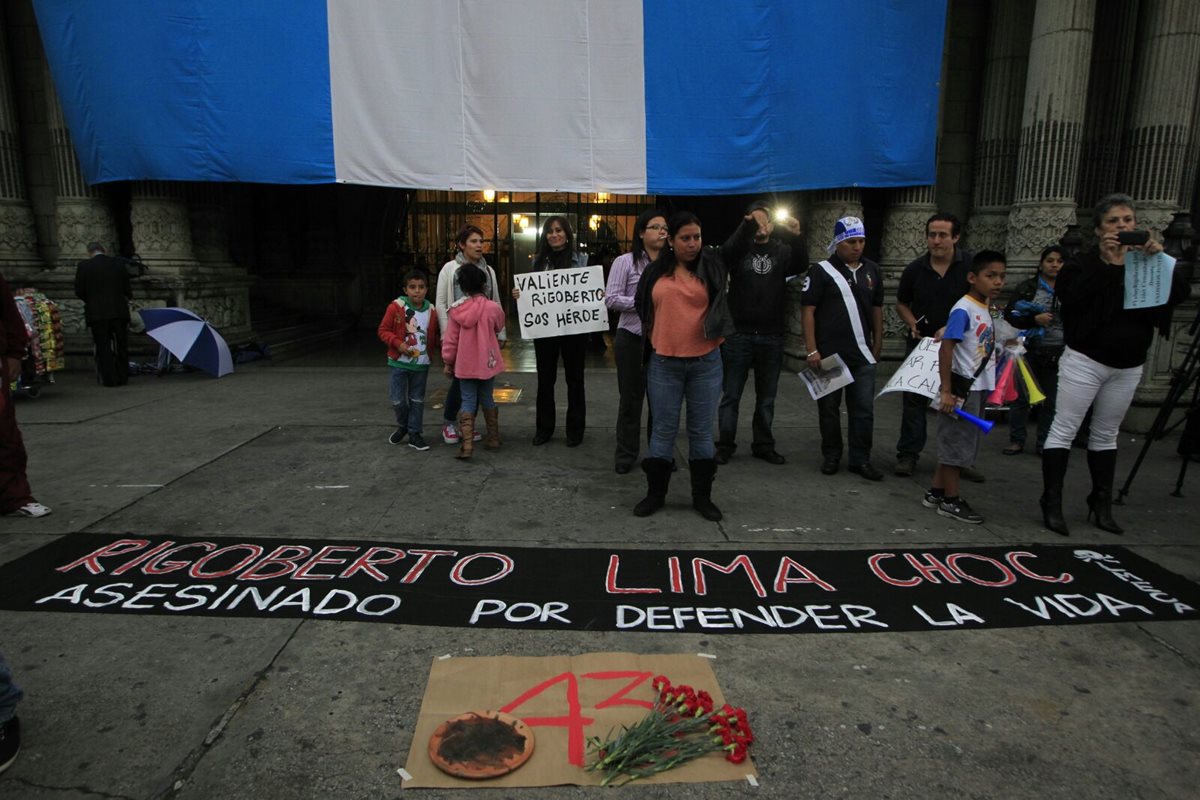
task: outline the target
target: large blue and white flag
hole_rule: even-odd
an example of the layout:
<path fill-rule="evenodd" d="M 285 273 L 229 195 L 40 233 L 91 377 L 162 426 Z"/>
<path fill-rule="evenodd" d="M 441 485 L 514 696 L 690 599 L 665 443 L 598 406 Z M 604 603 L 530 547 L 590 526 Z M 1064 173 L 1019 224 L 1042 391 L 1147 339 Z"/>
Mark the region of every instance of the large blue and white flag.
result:
<path fill-rule="evenodd" d="M 676 194 L 737 193 L 857 186 L 901 186 L 933 183 L 946 0 L 85 0 L 33 0 L 47 56 L 84 174 L 90 183 L 135 179 L 288 183 L 346 183 L 455 190 L 485 189 Z"/>

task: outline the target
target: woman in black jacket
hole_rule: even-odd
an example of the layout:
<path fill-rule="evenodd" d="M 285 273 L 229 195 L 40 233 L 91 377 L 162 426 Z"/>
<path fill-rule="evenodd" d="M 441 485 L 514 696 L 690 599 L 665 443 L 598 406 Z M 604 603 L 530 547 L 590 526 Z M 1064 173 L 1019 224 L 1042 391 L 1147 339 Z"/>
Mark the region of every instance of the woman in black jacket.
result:
<path fill-rule="evenodd" d="M 1179 270 L 1175 271 L 1167 303 L 1157 307 L 1126 309 L 1124 296 L 1126 255 L 1135 248 L 1150 256 L 1162 252 L 1162 245 L 1153 240 L 1134 247 L 1120 243 L 1117 234 L 1135 231 L 1137 224 L 1133 201 L 1128 195 L 1112 194 L 1100 201 L 1092 215 L 1099 244 L 1069 262 L 1057 278 L 1056 293 L 1063 317 L 1065 349 L 1059 364 L 1058 403 L 1056 414 L 1042 453 L 1044 489 L 1041 502 L 1045 527 L 1063 535 L 1069 534 L 1062 510 L 1062 491 L 1071 445 L 1089 406 L 1093 412 L 1088 441 L 1088 462 L 1093 488 L 1087 498 L 1089 519 L 1094 514 L 1098 528 L 1120 534 L 1124 530 L 1112 519 L 1111 504 L 1117 452 L 1117 432 L 1139 383 L 1147 353 L 1155 333 L 1168 334 L 1172 307 L 1190 296 L 1190 287 Z"/>
<path fill-rule="evenodd" d="M 717 467 L 713 437 L 713 425 L 723 377 L 720 344 L 735 329 L 726 299 L 727 269 L 716 252 L 703 250 L 700 220 L 689 212 L 678 212 L 668 221 L 668 243 L 661 256 L 647 268 L 640 280 L 635 301 L 648 349 L 646 383 L 653 428 L 647 456 L 641 464 L 647 477 L 647 496 L 633 509 L 636 516 L 648 516 L 663 506 L 670 479 L 674 444 L 679 427 L 681 406 L 686 402 L 693 507 L 706 519 L 717 522 L 723 516 L 710 498 Z"/>
<path fill-rule="evenodd" d="M 560 355 L 567 385 L 566 442 L 568 447 L 577 447 L 582 441 L 586 424 L 586 404 L 584 372 L 588 334 L 582 333 L 539 338 L 534 340 L 536 360 L 537 380 L 535 435 L 531 443 L 536 446 L 544 444 L 552 438 L 556 425 L 555 389 Z M 543 226 L 533 263 L 533 271 L 555 270 L 587 266 L 587 255 L 575 250 L 573 230 L 565 217 L 556 215 L 548 218 Z M 511 294 L 514 299 L 520 298 L 520 291 L 514 287 Z"/>

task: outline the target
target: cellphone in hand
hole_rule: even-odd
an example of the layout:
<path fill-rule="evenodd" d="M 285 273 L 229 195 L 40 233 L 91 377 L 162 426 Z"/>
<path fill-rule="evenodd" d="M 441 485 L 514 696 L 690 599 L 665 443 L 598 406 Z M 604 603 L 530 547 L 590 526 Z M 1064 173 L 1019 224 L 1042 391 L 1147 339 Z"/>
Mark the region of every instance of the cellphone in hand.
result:
<path fill-rule="evenodd" d="M 1144 245 L 1149 241 L 1150 235 L 1149 231 L 1143 230 L 1135 230 L 1133 231 L 1121 231 L 1116 233 L 1118 243 L 1122 245 L 1139 246 Z"/>

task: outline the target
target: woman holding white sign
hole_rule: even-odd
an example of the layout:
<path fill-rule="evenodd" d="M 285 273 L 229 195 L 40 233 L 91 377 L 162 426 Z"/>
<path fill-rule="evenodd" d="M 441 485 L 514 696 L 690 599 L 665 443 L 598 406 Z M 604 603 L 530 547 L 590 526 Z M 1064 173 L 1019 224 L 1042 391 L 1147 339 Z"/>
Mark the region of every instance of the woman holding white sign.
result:
<path fill-rule="evenodd" d="M 1111 506 L 1116 463 L 1118 430 L 1139 383 L 1147 353 L 1156 330 L 1164 336 L 1168 335 L 1172 307 L 1190 296 L 1190 285 L 1176 269 L 1166 304 L 1145 308 L 1128 308 L 1125 294 L 1127 259 L 1132 250 L 1155 256 L 1163 247 L 1145 231 L 1138 231 L 1134 202 L 1128 195 L 1114 194 L 1103 198 L 1092 213 L 1098 244 L 1069 261 L 1059 274 L 1054 288 L 1062 316 L 1065 347 L 1059 363 L 1057 410 L 1042 453 L 1044 491 L 1040 501 L 1046 528 L 1063 535 L 1069 534 L 1062 510 L 1063 485 L 1072 442 L 1089 407 L 1093 409 L 1087 457 L 1093 488 L 1087 498 L 1088 518 L 1095 516 L 1098 528 L 1120 534 L 1124 530 L 1113 520 Z"/>
<path fill-rule="evenodd" d="M 605 291 L 606 307 L 621 314 L 614 338 L 614 349 L 620 399 L 616 427 L 615 471 L 621 475 L 630 472 L 638 457 L 643 401 L 645 393 L 644 345 L 641 322 L 635 307 L 637 287 L 646 268 L 659 257 L 667 238 L 666 216 L 656 208 L 641 213 L 635 222 L 632 251 L 614 259 Z M 647 439 L 652 420 L 647 425 Z"/>
<path fill-rule="evenodd" d="M 552 438 L 556 423 L 555 388 L 560 354 L 563 365 L 567 386 L 566 441 L 567 447 L 576 447 L 581 443 L 586 425 L 586 403 L 584 381 L 584 367 L 588 334 L 584 333 L 539 338 L 534 340 L 537 374 L 537 389 L 534 446 L 545 444 Z M 575 251 L 573 232 L 567 218 L 556 215 L 548 218 L 543 226 L 533 261 L 533 272 L 588 266 L 586 254 Z M 511 296 L 519 300 L 521 290 L 514 288 Z"/>
<path fill-rule="evenodd" d="M 646 379 L 652 425 L 650 446 L 641 466 L 647 477 L 647 496 L 633 508 L 636 516 L 649 516 L 664 505 L 671 474 L 673 450 L 679 426 L 681 405 L 687 402 L 687 426 L 693 506 L 706 520 L 719 521 L 723 514 L 710 498 L 717 467 L 713 437 L 714 419 L 722 388 L 723 374 L 720 345 L 736 329 L 726 299 L 727 270 L 717 253 L 703 250 L 700 220 L 691 212 L 677 212 L 668 223 L 668 244 L 662 255 L 647 268 L 638 286 L 636 305 L 648 347 Z"/>

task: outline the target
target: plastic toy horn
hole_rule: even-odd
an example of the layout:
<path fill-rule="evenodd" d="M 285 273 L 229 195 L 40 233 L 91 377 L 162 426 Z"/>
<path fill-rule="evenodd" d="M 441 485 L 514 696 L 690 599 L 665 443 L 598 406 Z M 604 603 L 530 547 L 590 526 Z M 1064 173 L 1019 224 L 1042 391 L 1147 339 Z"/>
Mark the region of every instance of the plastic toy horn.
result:
<path fill-rule="evenodd" d="M 1031 372 L 1024 359 L 1018 359 L 1017 362 L 1021 377 L 1025 384 L 1030 405 L 1034 405 L 1042 402 L 1046 400 L 1046 395 L 1043 393 Z"/>
<path fill-rule="evenodd" d="M 957 409 L 954 413 L 980 428 L 983 434 L 988 434 L 995 424 L 995 422 L 987 421 L 961 409 Z"/>

